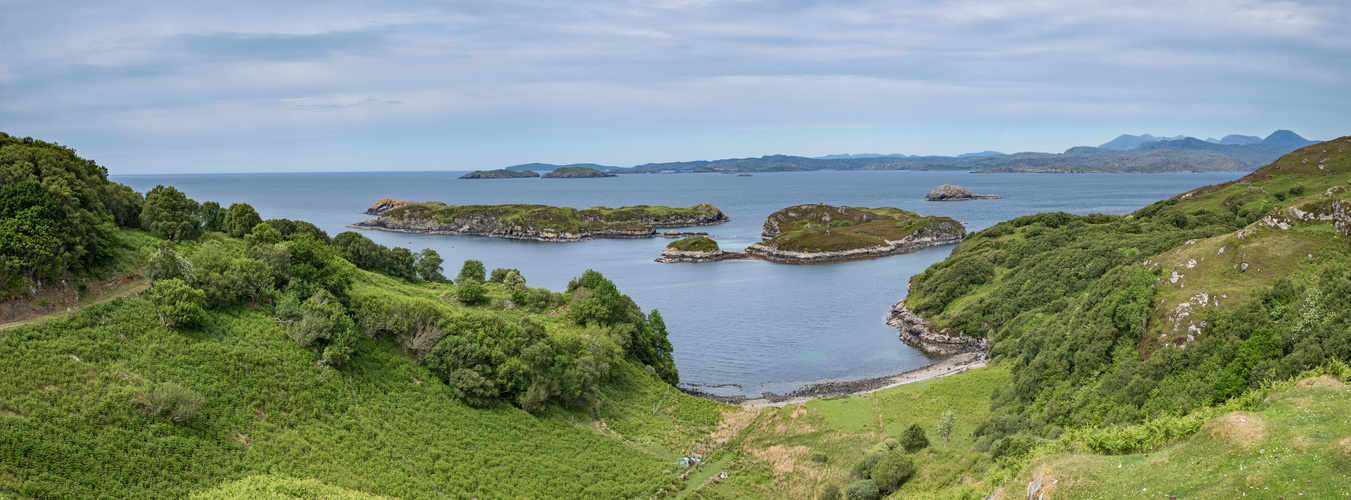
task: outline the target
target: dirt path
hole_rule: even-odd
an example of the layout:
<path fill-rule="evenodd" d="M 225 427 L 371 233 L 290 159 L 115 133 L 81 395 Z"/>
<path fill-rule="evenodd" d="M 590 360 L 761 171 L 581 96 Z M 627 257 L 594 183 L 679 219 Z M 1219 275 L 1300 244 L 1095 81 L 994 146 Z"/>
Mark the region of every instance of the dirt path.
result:
<path fill-rule="evenodd" d="M 58 310 L 46 313 L 26 315 L 0 324 L 0 332 L 21 326 L 49 321 L 71 315 L 88 306 L 101 303 L 107 302 L 117 297 L 126 297 L 138 293 L 148 286 L 148 281 L 144 279 L 119 280 L 120 282 L 115 286 L 101 286 L 99 292 L 95 295 L 87 295 L 72 304 L 63 304 L 64 310 Z"/>

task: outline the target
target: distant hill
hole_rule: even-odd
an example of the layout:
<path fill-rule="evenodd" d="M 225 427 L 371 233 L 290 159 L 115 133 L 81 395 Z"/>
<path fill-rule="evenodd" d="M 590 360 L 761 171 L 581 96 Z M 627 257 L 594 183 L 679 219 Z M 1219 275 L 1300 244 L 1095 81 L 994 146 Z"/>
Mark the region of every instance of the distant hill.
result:
<path fill-rule="evenodd" d="M 516 171 L 524 171 L 547 172 L 566 167 L 578 167 L 594 169 L 602 172 L 614 170 L 625 170 L 621 167 L 611 166 L 607 166 L 591 163 L 583 163 L 564 165 L 560 165 L 541 163 L 531 163 L 506 167 L 505 170 Z"/>
<path fill-rule="evenodd" d="M 475 171 L 460 177 L 460 179 L 494 179 L 517 178 L 530 178 L 539 177 L 540 175 L 533 171 L 516 171 L 504 169 L 487 171 Z"/>
<path fill-rule="evenodd" d="M 1240 144 L 1227 144 L 1210 142 L 1188 137 L 1177 140 L 1157 141 L 1142 144 L 1132 151 L 1159 151 L 1164 150 L 1179 151 L 1212 151 L 1241 160 L 1252 168 L 1261 167 L 1301 147 L 1318 143 L 1318 141 L 1310 141 L 1289 130 L 1277 130 L 1258 143 Z M 1247 139 L 1237 139 L 1241 142 Z"/>
<path fill-rule="evenodd" d="M 1145 143 L 1152 142 L 1183 139 L 1186 136 L 1166 137 L 1153 136 L 1149 134 L 1143 134 L 1139 136 L 1124 134 L 1115 139 L 1099 146 L 1100 148 L 1121 151 L 1133 149 Z"/>
<path fill-rule="evenodd" d="M 1247 136 L 1234 134 L 1230 134 L 1220 139 L 1207 138 L 1206 141 L 1209 142 L 1227 145 L 1240 145 L 1261 143 L 1263 139 L 1257 136 Z"/>
<path fill-rule="evenodd" d="M 616 174 L 600 171 L 594 168 L 572 166 L 568 167 L 560 167 L 549 173 L 543 175 L 542 178 L 587 178 L 616 177 Z"/>

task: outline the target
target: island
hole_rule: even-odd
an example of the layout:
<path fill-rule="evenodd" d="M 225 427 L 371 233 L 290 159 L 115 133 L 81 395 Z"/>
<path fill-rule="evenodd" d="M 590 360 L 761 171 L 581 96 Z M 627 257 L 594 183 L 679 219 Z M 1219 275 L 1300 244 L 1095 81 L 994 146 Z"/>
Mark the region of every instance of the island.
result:
<path fill-rule="evenodd" d="M 781 263 L 807 264 L 826 263 L 868 259 L 913 252 L 925 247 L 958 243 L 964 239 L 966 231 L 962 223 L 946 217 L 925 216 L 892 207 L 872 208 L 807 204 L 787 208 L 770 215 L 764 224 L 762 234 L 768 240 L 750 245 L 745 251 L 751 256 Z"/>
<path fill-rule="evenodd" d="M 461 179 L 499 179 L 522 178 L 537 178 L 541 175 L 533 171 L 516 171 L 504 169 L 498 169 L 487 171 L 475 171 L 458 178 Z"/>
<path fill-rule="evenodd" d="M 584 167 L 560 167 L 542 176 L 542 178 L 588 178 L 617 177 L 617 175 L 612 173 L 604 172 L 592 168 Z"/>
<path fill-rule="evenodd" d="M 733 259 L 744 259 L 749 256 L 742 253 L 722 251 L 716 241 L 705 237 L 689 237 L 672 242 L 665 248 L 661 256 L 654 261 L 664 263 L 675 263 L 682 262 L 697 263 L 710 262 Z"/>
<path fill-rule="evenodd" d="M 961 201 L 981 199 L 1000 199 L 1002 196 L 990 194 L 975 194 L 959 186 L 948 184 L 944 184 L 930 192 L 924 199 L 924 201 Z"/>
<path fill-rule="evenodd" d="M 347 226 L 351 228 L 402 232 L 483 236 L 556 242 L 571 242 L 602 238 L 645 238 L 662 236 L 655 229 L 722 224 L 730 220 L 722 211 L 706 203 L 687 208 L 642 205 L 616 208 L 590 207 L 583 209 L 523 204 L 491 205 L 448 205 L 438 202 L 416 202 L 382 199 L 365 212 L 380 216 Z"/>

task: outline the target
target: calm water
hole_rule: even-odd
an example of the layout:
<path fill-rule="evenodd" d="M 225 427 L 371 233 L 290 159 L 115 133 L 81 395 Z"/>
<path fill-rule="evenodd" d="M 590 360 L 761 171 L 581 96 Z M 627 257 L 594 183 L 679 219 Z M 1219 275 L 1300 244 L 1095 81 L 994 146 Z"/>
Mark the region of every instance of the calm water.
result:
<path fill-rule="evenodd" d="M 519 268 L 532 286 L 563 290 L 568 280 L 591 268 L 601 272 L 645 309 L 660 308 L 668 326 L 683 384 L 720 387 L 711 393 L 757 395 L 765 391 L 783 393 L 820 380 L 854 380 L 898 373 L 930 363 L 924 355 L 898 341 L 897 332 L 883 322 L 889 307 L 905 295 L 909 278 L 950 253 L 950 246 L 868 261 L 808 266 L 775 264 L 763 261 L 733 261 L 699 264 L 661 264 L 653 262 L 670 239 L 655 239 L 546 243 L 488 238 L 364 231 L 372 240 L 391 247 L 434 248 L 446 261 L 446 274 L 453 276 L 463 259 L 481 259 L 488 268 Z M 158 184 L 173 185 L 197 201 L 244 202 L 254 206 L 263 217 L 307 220 L 335 235 L 366 216 L 361 213 L 377 199 L 434 200 L 454 204 L 534 203 L 570 207 L 648 205 L 692 206 L 707 201 L 731 217 L 730 223 L 694 229 L 709 232 L 725 250 L 740 250 L 758 240 L 764 218 L 781 208 L 806 203 L 875 207 L 887 206 L 958 219 L 972 232 L 1013 217 L 1047 211 L 1123 214 L 1195 187 L 1232 180 L 1240 174 L 972 174 L 961 172 L 880 171 L 775 173 L 741 177 L 720 174 L 630 175 L 599 179 L 538 179 L 458 180 L 462 172 L 423 172 L 155 175 L 112 176 L 142 193 Z M 923 202 L 926 192 L 944 183 L 958 184 L 974 192 L 1000 194 L 1004 199 L 957 202 Z"/>

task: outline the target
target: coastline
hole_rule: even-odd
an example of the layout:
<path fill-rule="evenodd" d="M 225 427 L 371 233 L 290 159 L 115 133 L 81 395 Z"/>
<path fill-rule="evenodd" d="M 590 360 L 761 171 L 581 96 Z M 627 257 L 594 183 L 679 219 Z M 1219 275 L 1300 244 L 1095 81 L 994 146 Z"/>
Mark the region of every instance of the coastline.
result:
<path fill-rule="evenodd" d="M 764 393 L 759 397 L 751 398 L 744 396 L 719 396 L 694 389 L 680 388 L 681 392 L 702 398 L 747 407 L 778 406 L 818 399 L 851 394 L 864 394 L 901 385 L 933 379 L 962 372 L 967 370 L 986 366 L 986 358 L 982 352 L 968 352 L 945 357 L 929 365 L 894 375 L 845 382 L 825 381 L 811 384 L 783 395 L 772 393 Z"/>

